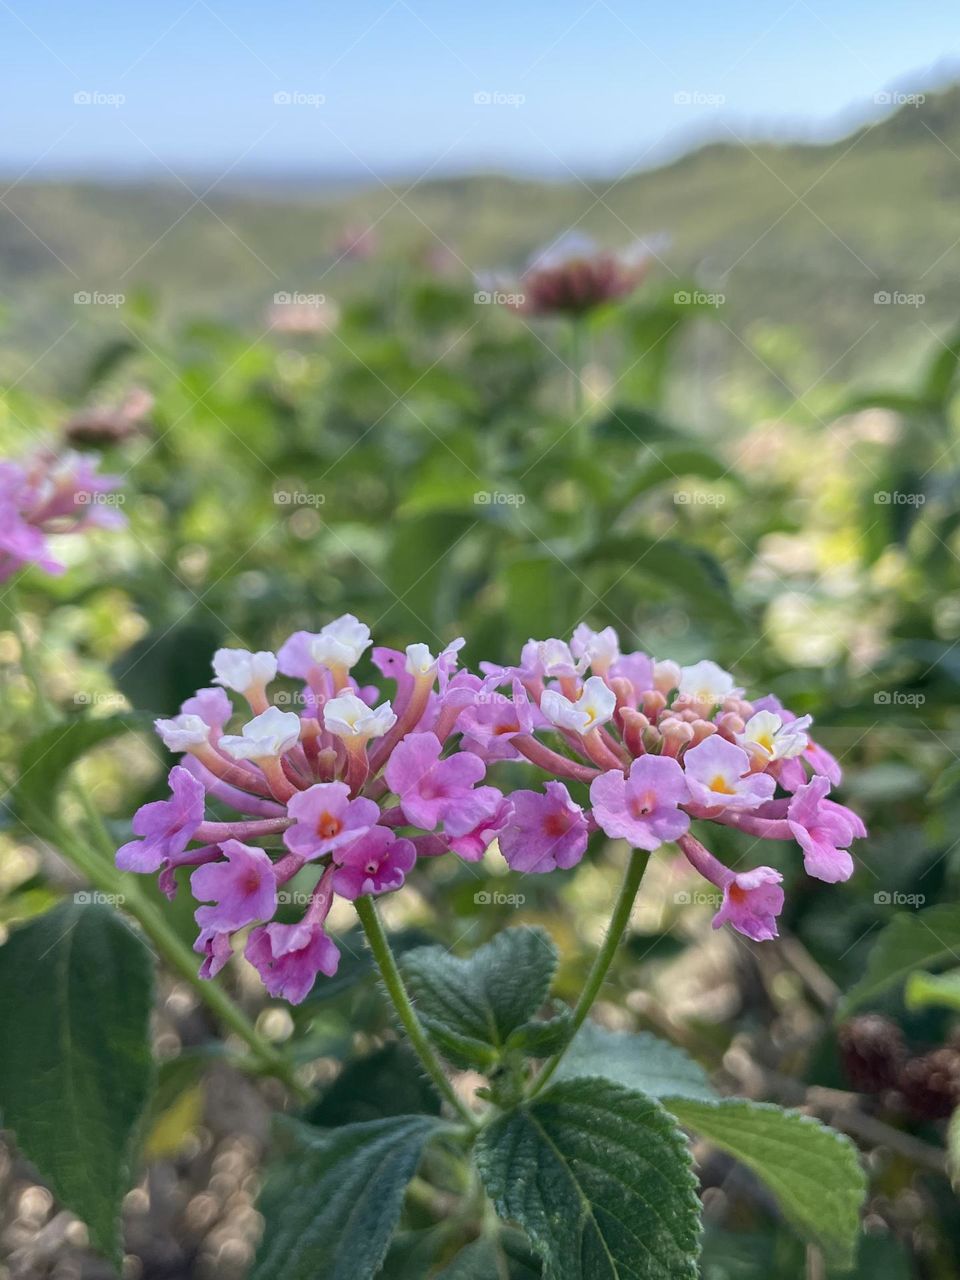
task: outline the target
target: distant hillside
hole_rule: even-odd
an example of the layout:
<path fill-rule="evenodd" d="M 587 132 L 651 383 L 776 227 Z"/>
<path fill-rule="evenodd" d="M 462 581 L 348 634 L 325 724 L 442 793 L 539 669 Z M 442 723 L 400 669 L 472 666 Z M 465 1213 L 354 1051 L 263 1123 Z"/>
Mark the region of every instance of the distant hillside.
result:
<path fill-rule="evenodd" d="M 448 245 L 464 272 L 520 266 L 529 253 L 573 225 L 612 246 L 637 237 L 662 237 L 660 279 L 695 276 L 727 297 L 723 318 L 737 334 L 756 319 L 798 325 L 816 350 L 856 369 L 899 344 L 918 345 L 960 312 L 960 85 L 829 144 L 746 144 L 736 138 L 702 147 L 667 166 L 608 182 L 543 182 L 488 175 L 376 186 L 353 194 L 307 195 L 283 199 L 213 190 L 200 201 L 204 186 L 191 178 L 194 194 L 175 182 L 139 186 L 19 181 L 0 201 L 0 286 L 7 319 L 5 342 L 35 356 L 76 318 L 79 333 L 111 322 L 109 309 L 79 313 L 72 305 L 75 291 L 129 294 L 142 285 L 156 292 L 170 312 L 212 312 L 254 321 L 277 289 L 343 293 L 370 277 L 370 266 L 331 265 L 333 245 L 346 224 L 376 224 L 385 257 L 400 259 Z M 874 306 L 878 292 L 925 295 L 924 305 Z"/>

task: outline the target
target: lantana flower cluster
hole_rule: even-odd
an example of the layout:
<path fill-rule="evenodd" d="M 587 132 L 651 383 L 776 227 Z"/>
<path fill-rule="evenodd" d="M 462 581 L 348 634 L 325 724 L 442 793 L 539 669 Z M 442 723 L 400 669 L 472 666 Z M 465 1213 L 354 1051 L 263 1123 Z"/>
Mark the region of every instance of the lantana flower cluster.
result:
<path fill-rule="evenodd" d="M 534 255 L 518 282 L 510 286 L 511 295 L 522 299 L 516 305 L 516 310 L 533 315 L 561 314 L 581 316 L 604 304 L 620 300 L 634 292 L 647 276 L 653 259 L 645 245 L 639 241 L 618 251 L 602 249 L 587 235 L 571 233 Z"/>
<path fill-rule="evenodd" d="M 51 552 L 48 539 L 53 535 L 81 532 L 93 527 L 115 529 L 124 525 L 124 518 L 109 499 L 120 483 L 119 477 L 98 474 L 96 461 L 76 453 L 44 450 L 22 460 L 0 460 L 0 581 L 4 581 L 31 563 L 48 573 L 59 574 L 65 567 Z"/>
<path fill-rule="evenodd" d="M 808 738 L 809 717 L 795 717 L 771 697 L 749 703 L 728 674 L 709 661 L 685 668 L 638 653 L 622 654 L 616 632 L 579 626 L 571 640 L 528 641 L 516 668 L 481 664 L 481 675 L 458 668 L 459 639 L 435 657 L 425 644 L 372 649 L 373 664 L 394 687 L 386 698 L 378 685 L 359 685 L 352 672 L 372 643 L 368 628 L 350 614 L 314 633 L 296 632 L 274 653 L 221 648 L 214 657 L 214 683 L 183 703 L 179 715 L 155 722 L 160 738 L 183 759 L 169 771 L 170 798 L 143 805 L 132 820 L 135 837 L 116 854 L 121 869 L 159 875 L 160 886 L 171 898 L 177 891 L 177 868 L 189 867 L 204 977 L 218 973 L 247 929 L 244 951 L 270 993 L 298 1003 L 321 974 L 335 973 L 340 951 L 325 927 L 333 902 L 398 890 L 419 858 L 449 853 L 477 862 L 496 838 L 509 866 L 521 873 L 541 873 L 579 863 L 595 829 L 648 851 L 674 840 L 692 864 L 724 895 L 716 919 L 757 940 L 774 937 L 783 899 L 780 873 L 766 865 L 736 872 L 722 864 L 689 832 L 692 818 L 735 827 L 750 835 L 798 841 L 809 873 L 830 882 L 852 874 L 851 841 L 866 834 L 859 817 L 827 797 L 841 775 L 835 759 Z M 542 789 L 505 793 L 487 782 L 487 769 L 505 760 L 526 760 L 550 775 Z M 287 883 L 310 876 L 305 911 L 293 924 L 275 920 Z M 298 681 L 298 693 L 268 693 L 279 675 Z M 239 724 L 229 692 L 246 702 L 246 716 Z"/>
<path fill-rule="evenodd" d="M 832 883 L 848 879 L 854 870 L 850 844 L 867 833 L 857 814 L 828 797 L 842 777 L 838 761 L 809 737 L 811 716 L 796 716 L 771 695 L 750 702 L 730 674 L 708 659 L 689 666 L 654 660 L 642 652 L 622 653 L 615 629 L 596 631 L 581 623 L 569 644 L 561 640 L 528 641 L 515 668 L 486 667 L 489 685 L 510 691 L 486 706 L 463 713 L 464 744 L 485 758 L 523 758 L 554 776 L 540 791 L 513 791 L 507 820 L 498 833 L 500 849 L 512 868 L 528 873 L 573 866 L 583 857 L 591 831 L 598 829 L 639 849 L 653 851 L 666 842 L 676 842 L 692 866 L 723 895 L 713 927 L 727 923 L 754 940 L 774 939 L 784 899 L 781 873 L 765 864 L 736 872 L 717 859 L 689 830 L 694 819 L 735 828 L 754 838 L 797 841 L 808 875 Z M 589 807 L 574 801 L 566 782 L 588 787 Z"/>

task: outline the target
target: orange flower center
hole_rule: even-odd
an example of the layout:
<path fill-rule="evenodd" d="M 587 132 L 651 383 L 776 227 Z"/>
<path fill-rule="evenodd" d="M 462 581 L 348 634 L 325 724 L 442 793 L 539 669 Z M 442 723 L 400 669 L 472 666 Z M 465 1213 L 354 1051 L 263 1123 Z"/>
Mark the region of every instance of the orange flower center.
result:
<path fill-rule="evenodd" d="M 721 794 L 732 795 L 736 794 L 735 789 L 729 786 L 728 782 L 723 776 L 718 774 L 710 781 L 710 790 Z"/>
<path fill-rule="evenodd" d="M 343 829 L 343 824 L 341 820 L 328 812 L 325 811 L 321 813 L 316 825 L 316 831 L 318 836 L 322 839 L 330 839 L 336 837 Z"/>

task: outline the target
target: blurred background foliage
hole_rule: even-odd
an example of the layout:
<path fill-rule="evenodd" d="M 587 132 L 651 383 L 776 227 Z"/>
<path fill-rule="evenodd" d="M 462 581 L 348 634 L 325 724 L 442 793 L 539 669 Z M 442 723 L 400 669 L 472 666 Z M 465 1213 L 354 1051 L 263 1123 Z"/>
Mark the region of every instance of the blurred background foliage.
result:
<path fill-rule="evenodd" d="M 773 848 L 788 890 L 782 942 L 754 947 L 709 929 L 709 908 L 677 900 L 690 885 L 672 861 L 658 860 L 626 958 L 599 1011 L 612 1025 L 651 1028 L 681 1043 L 732 1089 L 791 1103 L 821 1096 L 823 1116 L 844 1127 L 844 1099 L 860 1086 L 845 1070 L 832 1012 L 896 910 L 956 900 L 958 879 L 960 621 L 957 320 L 954 283 L 934 272 L 920 328 L 907 308 L 874 309 L 873 288 L 899 288 L 956 228 L 921 191 L 949 166 L 909 108 L 841 145 L 768 148 L 769 192 L 748 188 L 758 228 L 810 183 L 831 207 L 831 224 L 892 271 L 861 297 L 844 290 L 842 263 L 816 259 L 791 216 L 744 269 L 712 281 L 708 261 L 724 249 L 724 226 L 745 238 L 746 149 L 712 146 L 661 172 L 620 182 L 606 198 L 670 228 L 690 272 L 685 278 L 657 268 L 628 301 L 596 311 L 580 328 L 474 302 L 475 284 L 458 255 L 430 259 L 431 235 L 390 217 L 391 236 L 366 259 L 336 263 L 316 249 L 351 217 L 373 222 L 389 197 L 367 193 L 322 210 L 231 196 L 230 217 L 300 291 L 327 295 L 317 306 L 273 305 L 246 265 L 227 289 L 226 239 L 189 219 L 190 251 L 179 238 L 149 259 L 151 275 L 116 308 L 81 311 L 76 338 L 29 370 L 23 351 L 49 346 L 53 286 L 33 246 L 3 243 L 10 274 L 0 425 L 5 456 L 56 438 L 90 441 L 89 420 L 143 387 L 154 400 L 134 432 L 100 445 L 105 469 L 122 475 L 129 530 L 65 544 L 71 571 L 58 580 L 31 575 L 23 586 L 24 621 L 53 699 L 72 716 L 171 712 L 208 677 L 210 654 L 223 643 L 266 648 L 347 610 L 365 619 L 382 645 L 467 637 L 466 662 L 512 660 L 528 636 L 568 635 L 578 621 L 617 626 L 626 645 L 687 663 L 711 656 L 752 693 L 773 691 L 796 712 L 815 715 L 818 739 L 843 761 L 845 801 L 863 813 L 871 832 L 853 881 L 833 887 L 804 878 L 795 849 Z M 571 871 L 515 882 L 494 854 L 479 869 L 450 859 L 424 870 L 386 912 L 401 936 L 474 946 L 518 920 L 545 923 L 561 945 L 560 993 L 571 997 L 607 912 L 623 851 L 612 845 Z M 857 1110 L 873 1182 L 859 1275 L 953 1277 L 960 1268 L 960 1215 L 943 1170 L 943 1120 L 887 1096 Z M 216 1141 L 240 1143 L 239 1166 L 255 1165 L 264 1137 L 205 1112 L 199 1083 L 211 1059 L 212 1027 L 190 993 L 168 978 L 159 1013 L 162 1080 L 145 1154 L 205 1195 L 201 1155 Z M 575 219 L 590 193 L 559 187 L 545 206 L 538 186 L 479 179 L 430 183 L 409 198 L 440 240 L 458 242 L 471 262 L 510 263 Z M 289 1045 L 317 1083 L 390 1030 L 357 942 L 339 974 L 293 1013 L 265 1004 L 238 961 L 225 976 L 269 1036 Z M 745 1175 L 713 1156 L 705 1162 L 706 1277 L 820 1274 Z M 99 256 L 88 277 L 110 279 L 110 255 L 128 260 L 174 216 L 174 196 L 22 184 L 12 195 L 38 227 L 56 205 L 61 233 Z M 121 839 L 136 805 L 161 793 L 160 761 L 144 734 L 101 746 L 80 764 Z M 40 912 L 75 883 L 55 852 L 10 828 L 0 839 L 0 910 L 5 925 Z M 953 1046 L 952 1011 L 892 988 L 871 1003 L 896 1020 L 915 1052 Z M 32 730 L 15 636 L 1 631 L 0 757 L 13 761 Z M 170 1228 L 201 1274 L 242 1274 L 250 1250 L 222 1251 L 222 1215 Z M 905 167 L 885 219 L 862 220 L 870 182 L 886 182 L 892 155 Z M 958 91 L 928 103 L 956 133 Z M 180 898 L 170 917 L 192 943 L 190 903 Z M 707 219 L 691 197 L 708 179 L 717 199 Z M 868 1122 L 884 1123 L 907 1141 L 888 1148 Z M 481 900 L 492 888 L 523 895 L 522 904 Z M 858 159 L 832 169 L 838 148 L 853 145 Z"/>

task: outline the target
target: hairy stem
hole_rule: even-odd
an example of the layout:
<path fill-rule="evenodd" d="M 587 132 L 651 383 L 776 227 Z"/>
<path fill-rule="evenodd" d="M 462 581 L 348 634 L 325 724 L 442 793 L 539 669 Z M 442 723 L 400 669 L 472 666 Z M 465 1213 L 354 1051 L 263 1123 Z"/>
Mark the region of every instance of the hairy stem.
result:
<path fill-rule="evenodd" d="M 650 857 L 647 851 L 634 849 L 631 853 L 604 940 L 596 955 L 574 1010 L 571 1036 L 564 1047 L 549 1059 L 533 1083 L 529 1096 L 533 1097 L 544 1088 L 555 1072 L 570 1042 L 585 1020 L 600 991 L 630 919 L 636 896 Z"/>
<path fill-rule="evenodd" d="M 477 1123 L 476 1118 L 457 1094 L 445 1073 L 431 1045 L 415 1011 L 397 965 L 372 897 L 365 895 L 356 900 L 355 907 L 369 945 L 396 1013 L 426 1071 L 448 1103 L 474 1128 Z"/>

